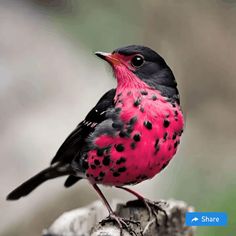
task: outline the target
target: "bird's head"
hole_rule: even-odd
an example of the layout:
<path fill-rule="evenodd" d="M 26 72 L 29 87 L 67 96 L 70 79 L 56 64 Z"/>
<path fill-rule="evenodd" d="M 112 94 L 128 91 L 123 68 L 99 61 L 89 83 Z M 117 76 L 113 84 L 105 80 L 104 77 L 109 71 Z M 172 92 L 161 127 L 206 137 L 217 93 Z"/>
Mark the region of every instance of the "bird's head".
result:
<path fill-rule="evenodd" d="M 107 61 L 112 67 L 116 78 L 118 82 L 118 86 L 125 87 L 139 87 L 143 88 L 147 87 L 153 89 L 159 90 L 163 96 L 174 98 L 178 101 L 178 95 L 177 84 L 174 76 L 171 70 L 162 57 L 157 53 L 148 47 L 136 45 L 132 45 L 130 46 L 123 47 L 115 50 L 111 53 L 98 52 L 94 53 L 99 57 Z"/>

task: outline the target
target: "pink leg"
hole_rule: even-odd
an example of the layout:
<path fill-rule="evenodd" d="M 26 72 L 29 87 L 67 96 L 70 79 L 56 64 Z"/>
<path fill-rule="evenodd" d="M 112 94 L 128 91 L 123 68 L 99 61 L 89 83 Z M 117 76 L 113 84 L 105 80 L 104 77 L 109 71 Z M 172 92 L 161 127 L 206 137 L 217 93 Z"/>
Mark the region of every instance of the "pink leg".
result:
<path fill-rule="evenodd" d="M 100 189 L 96 184 L 93 184 L 93 186 L 96 191 L 101 198 L 105 205 L 109 213 L 109 215 L 113 214 L 114 216 L 114 213 L 111 207 L 103 194 Z"/>
<path fill-rule="evenodd" d="M 116 186 L 116 187 L 124 190 L 134 195 L 135 196 L 144 203 L 148 211 L 149 215 L 149 220 L 150 220 L 152 215 L 154 215 L 156 220 L 157 225 L 160 225 L 158 224 L 157 215 L 158 211 L 160 211 L 164 213 L 165 217 L 165 223 L 167 226 L 168 216 L 165 210 L 161 208 L 161 207 L 157 205 L 158 203 L 159 202 L 154 202 L 147 199 L 143 197 L 143 196 L 136 192 L 126 187 L 120 186 Z"/>
<path fill-rule="evenodd" d="M 103 220 L 101 223 L 105 223 L 109 221 L 115 220 L 118 224 L 120 229 L 120 235 L 122 236 L 123 234 L 123 228 L 124 228 L 132 235 L 136 235 L 136 233 L 132 230 L 128 224 L 131 223 L 138 225 L 141 223 L 133 221 L 132 220 L 124 219 L 116 215 L 112 209 L 110 205 L 101 191 L 99 187 L 95 184 L 94 184 L 92 185 L 98 194 L 101 198 L 105 205 L 109 213 L 109 217 Z"/>

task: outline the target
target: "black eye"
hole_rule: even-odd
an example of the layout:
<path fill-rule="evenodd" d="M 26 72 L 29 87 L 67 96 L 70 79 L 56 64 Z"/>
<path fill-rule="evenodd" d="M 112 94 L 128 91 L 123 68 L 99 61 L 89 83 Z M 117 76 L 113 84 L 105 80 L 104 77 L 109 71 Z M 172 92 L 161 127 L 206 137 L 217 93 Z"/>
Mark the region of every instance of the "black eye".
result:
<path fill-rule="evenodd" d="M 131 62 L 132 66 L 137 67 L 139 67 L 143 65 L 144 64 L 144 60 L 143 56 L 139 55 L 135 55 L 131 60 Z"/>

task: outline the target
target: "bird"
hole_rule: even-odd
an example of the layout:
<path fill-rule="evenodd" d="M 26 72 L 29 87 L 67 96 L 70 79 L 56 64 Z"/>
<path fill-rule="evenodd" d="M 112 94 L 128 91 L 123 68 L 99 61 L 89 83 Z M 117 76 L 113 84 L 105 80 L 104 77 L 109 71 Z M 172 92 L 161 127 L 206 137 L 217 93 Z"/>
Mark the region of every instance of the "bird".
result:
<path fill-rule="evenodd" d="M 118 85 L 105 93 L 87 115 L 70 134 L 65 140 L 56 153 L 49 166 L 19 186 L 7 196 L 7 200 L 17 200 L 27 195 L 45 181 L 63 176 L 67 176 L 64 186 L 68 188 L 83 179 L 88 180 L 103 201 L 108 210 L 110 219 L 114 219 L 118 224 L 120 228 L 127 227 L 127 221 L 116 215 L 103 194 L 98 185 L 113 186 L 129 192 L 145 203 L 150 212 L 160 207 L 155 208 L 155 203 L 132 190 L 126 185 L 134 185 L 154 177 L 166 167 L 177 151 L 184 126 L 184 118 L 180 102 L 180 98 L 175 77 L 171 69 L 160 55 L 149 47 L 138 45 L 130 45 L 116 49 L 110 53 L 96 52 L 97 56 L 109 63 L 112 68 L 114 76 Z"/>

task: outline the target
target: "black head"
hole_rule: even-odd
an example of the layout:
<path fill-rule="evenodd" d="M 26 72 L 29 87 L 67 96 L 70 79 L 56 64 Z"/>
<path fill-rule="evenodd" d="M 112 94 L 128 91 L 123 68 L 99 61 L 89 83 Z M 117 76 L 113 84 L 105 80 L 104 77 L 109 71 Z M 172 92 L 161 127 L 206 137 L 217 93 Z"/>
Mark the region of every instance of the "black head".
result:
<path fill-rule="evenodd" d="M 179 102 L 179 96 L 177 88 L 177 84 L 174 76 L 171 70 L 162 57 L 157 53 L 148 47 L 136 45 L 132 45 L 120 48 L 115 50 L 111 53 L 107 53 L 97 52 L 96 55 L 109 62 L 114 68 L 118 65 L 124 66 L 133 73 L 140 79 L 152 88 L 160 91 L 162 95 L 169 98 L 173 101 Z"/>
<path fill-rule="evenodd" d="M 120 48 L 113 51 L 113 54 L 119 54 L 124 56 L 130 58 L 130 63 L 132 67 L 131 69 L 137 76 L 151 87 L 157 89 L 165 96 L 175 100 L 175 101 L 179 102 L 178 96 L 177 84 L 173 73 L 162 57 L 157 53 L 148 47 L 136 45 L 132 45 Z"/>

